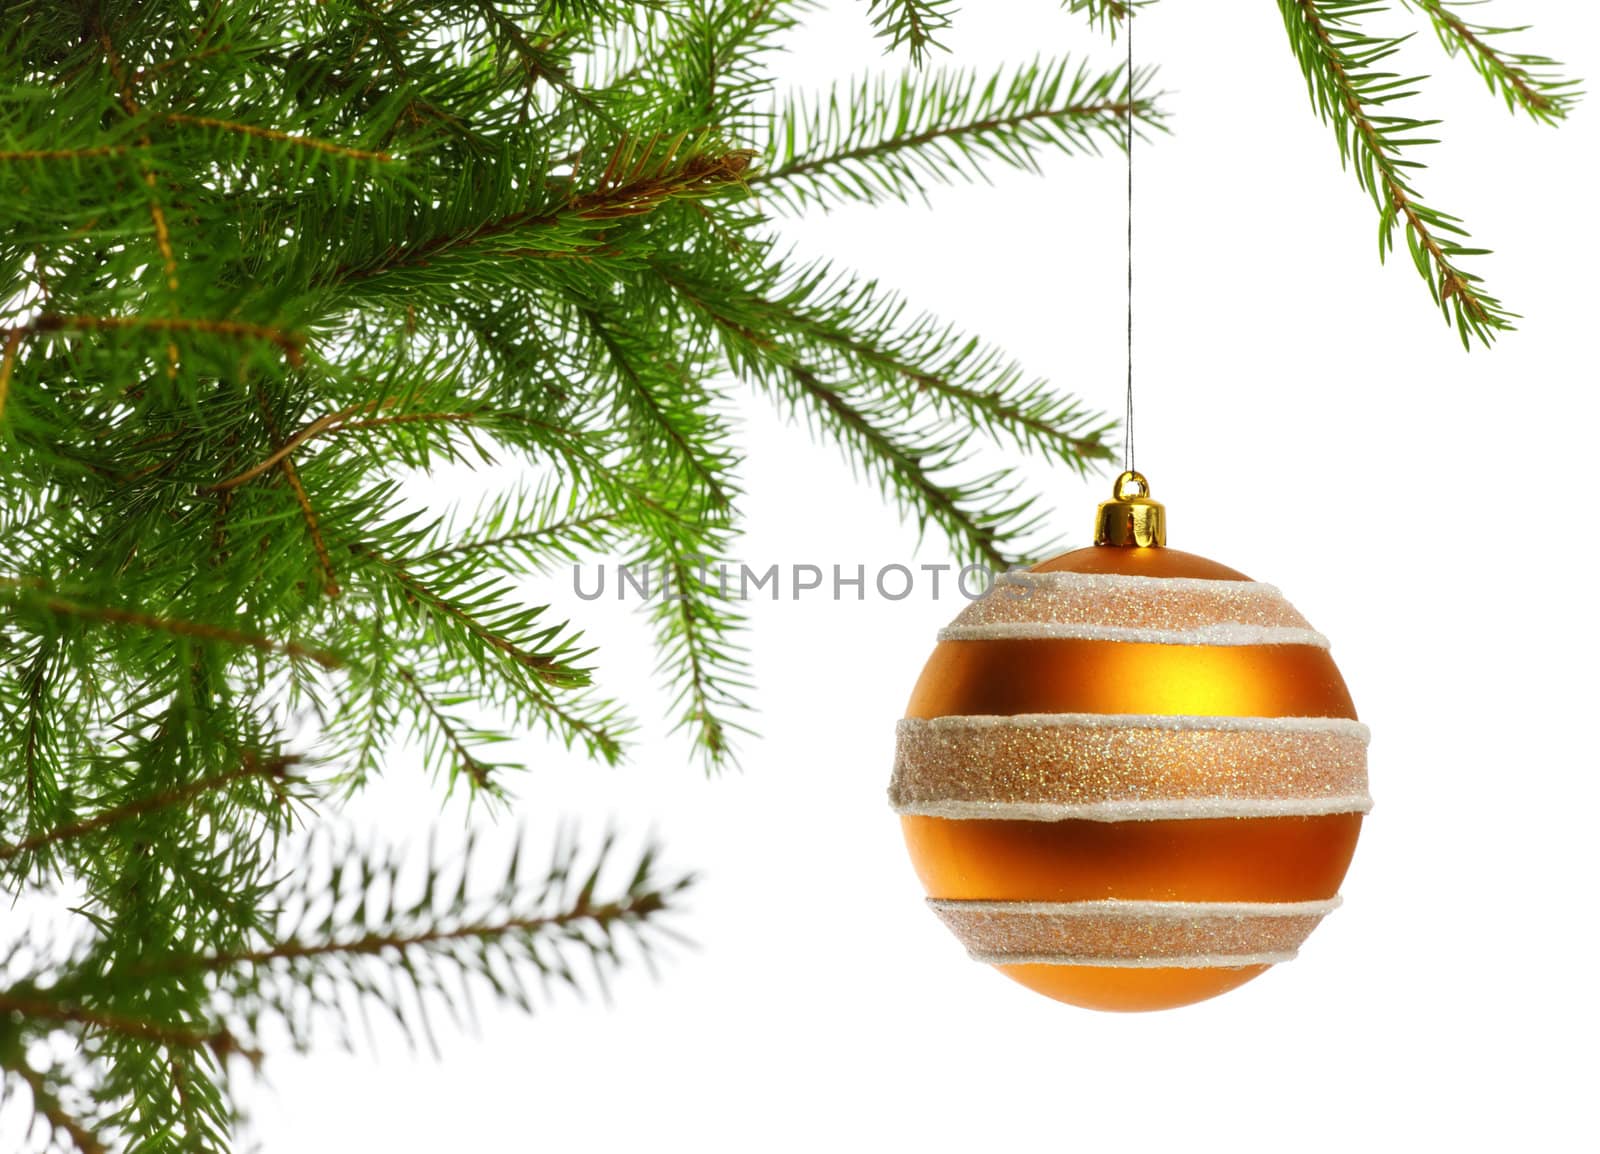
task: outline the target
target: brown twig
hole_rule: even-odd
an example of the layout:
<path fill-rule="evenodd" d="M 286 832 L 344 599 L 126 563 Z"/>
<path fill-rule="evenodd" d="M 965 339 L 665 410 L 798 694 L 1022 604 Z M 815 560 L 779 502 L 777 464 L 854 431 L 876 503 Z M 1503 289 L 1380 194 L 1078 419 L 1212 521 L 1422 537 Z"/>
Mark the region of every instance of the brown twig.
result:
<path fill-rule="evenodd" d="M 120 156 L 132 151 L 128 145 L 105 145 L 83 148 L 45 149 L 10 151 L 0 151 L 0 162 L 44 161 L 57 160 L 74 160 Z"/>
<path fill-rule="evenodd" d="M 390 162 L 393 158 L 389 152 L 359 149 L 316 138 L 216 118 L 173 113 L 166 116 L 168 122 L 216 129 L 275 142 L 291 144 L 311 150 L 356 159 Z"/>
<path fill-rule="evenodd" d="M 130 819 L 163 809 L 181 806 L 207 793 L 250 778 L 265 777 L 281 781 L 286 777 L 288 768 L 299 760 L 293 756 L 281 756 L 263 760 L 247 752 L 238 768 L 204 778 L 181 787 L 119 805 L 88 818 L 39 832 L 15 843 L 0 843 L 0 861 L 6 861 L 51 845 L 74 840 Z"/>
<path fill-rule="evenodd" d="M 645 917 L 666 908 L 662 894 L 651 892 L 595 906 L 581 900 L 571 908 L 551 915 L 507 918 L 493 922 L 474 922 L 452 927 L 438 927 L 412 932 L 375 930 L 354 939 L 305 942 L 291 939 L 261 948 L 194 957 L 162 959 L 130 968 L 131 976 L 198 970 L 217 972 L 243 966 L 259 966 L 281 961 L 299 961 L 339 954 L 368 956 L 460 941 L 495 939 L 514 933 L 539 933 L 589 921 L 608 923 L 625 918 Z"/>
<path fill-rule="evenodd" d="M 75 1025 L 117 1034 L 171 1048 L 193 1049 L 205 1046 L 220 1054 L 244 1052 L 227 1029 L 201 1030 L 177 1027 L 36 997 L 22 997 L 0 991 L 0 1014 L 15 1014 L 27 1018 L 67 1025 Z"/>
<path fill-rule="evenodd" d="M 256 478 L 286 458 L 302 444 L 317 436 L 334 432 L 401 424 L 431 422 L 454 423 L 472 423 L 492 414 L 471 411 L 407 413 L 380 417 L 362 418 L 358 415 L 398 403 L 395 397 L 383 401 L 362 403 L 312 420 L 294 433 L 268 456 L 248 469 L 225 480 L 203 487 L 203 491 L 224 491 L 235 488 Z"/>
<path fill-rule="evenodd" d="M 141 160 L 140 166 L 149 195 L 148 203 L 158 250 L 161 255 L 172 312 L 175 316 L 179 309 L 178 299 L 179 287 L 177 262 L 172 245 L 167 219 L 157 194 L 158 184 L 154 170 Z M 132 86 L 125 73 L 109 34 L 101 30 L 100 43 L 112 76 L 118 85 L 121 103 L 127 115 L 131 118 L 138 116 L 140 108 L 133 95 Z M 179 353 L 176 342 L 169 339 L 166 346 L 169 379 L 175 379 L 178 371 Z M 140 139 L 142 146 L 149 148 L 150 138 L 146 135 Z"/>
<path fill-rule="evenodd" d="M 33 1100 L 33 1110 L 55 1130 L 65 1134 L 80 1154 L 108 1154 L 107 1149 L 83 1123 L 66 1111 L 59 1099 L 47 1086 L 43 1075 L 18 1055 L 6 1066 L 29 1087 Z"/>
<path fill-rule="evenodd" d="M 282 641 L 213 624 L 155 615 L 113 606 L 90 605 L 38 590 L 32 590 L 13 578 L 0 578 L 0 589 L 10 589 L 32 596 L 36 603 L 47 611 L 61 616 L 100 621 L 115 625 L 125 625 L 269 652 L 300 660 L 309 660 L 329 670 L 341 668 L 344 662 L 335 654 L 291 641 Z"/>
<path fill-rule="evenodd" d="M 434 721 L 457 756 L 463 771 L 472 782 L 475 788 L 486 790 L 492 787 L 492 779 L 488 767 L 474 755 L 458 732 L 453 722 L 439 708 L 418 682 L 413 672 L 408 669 L 400 669 L 399 675 L 420 702 L 425 713 Z"/>
<path fill-rule="evenodd" d="M 571 197 L 549 210 L 515 213 L 460 232 L 437 235 L 405 250 L 392 250 L 367 268 L 341 264 L 332 274 L 336 280 L 363 280 L 406 267 L 426 267 L 430 261 L 450 252 L 525 229 L 553 226 L 565 218 L 589 221 L 602 221 L 646 214 L 673 197 L 710 193 L 742 182 L 752 154 L 741 150 L 710 156 L 697 156 L 675 166 L 671 155 L 650 169 L 648 156 L 629 167 L 630 152 L 624 147 L 618 149 L 594 191 Z M 519 254 L 530 256 L 556 255 L 524 247 Z"/>
<path fill-rule="evenodd" d="M 321 573 L 323 592 L 330 598 L 339 598 L 342 592 L 337 580 L 331 555 L 321 530 L 318 516 L 289 453 L 277 453 L 275 464 L 283 474 L 300 509 L 311 539 Z M 263 419 L 274 442 L 280 441 L 280 434 L 267 406 L 265 396 L 258 393 L 258 402 Z"/>
<path fill-rule="evenodd" d="M 27 336 L 69 333 L 75 330 L 101 331 L 146 330 L 157 332 L 199 332 L 239 339 L 254 339 L 273 344 L 280 348 L 291 366 L 298 367 L 303 363 L 302 340 L 295 335 L 272 327 L 239 321 L 181 317 L 60 315 L 39 316 L 27 324 L 5 330 L 8 345 Z"/>
<path fill-rule="evenodd" d="M 12 328 L 6 332 L 3 350 L 0 354 L 0 418 L 3 418 L 9 393 L 10 382 L 17 352 L 24 334 L 22 329 Z"/>

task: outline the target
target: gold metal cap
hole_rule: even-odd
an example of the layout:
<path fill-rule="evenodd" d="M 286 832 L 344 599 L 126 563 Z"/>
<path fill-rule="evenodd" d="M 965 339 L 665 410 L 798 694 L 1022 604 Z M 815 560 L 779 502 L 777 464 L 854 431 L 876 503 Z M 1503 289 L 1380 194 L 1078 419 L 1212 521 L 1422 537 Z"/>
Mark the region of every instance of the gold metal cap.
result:
<path fill-rule="evenodd" d="M 1166 544 L 1165 506 L 1149 497 L 1150 486 L 1143 474 L 1130 470 L 1122 473 L 1114 484 L 1113 499 L 1099 504 L 1095 537 L 1095 545 L 1151 547 L 1160 547 Z"/>

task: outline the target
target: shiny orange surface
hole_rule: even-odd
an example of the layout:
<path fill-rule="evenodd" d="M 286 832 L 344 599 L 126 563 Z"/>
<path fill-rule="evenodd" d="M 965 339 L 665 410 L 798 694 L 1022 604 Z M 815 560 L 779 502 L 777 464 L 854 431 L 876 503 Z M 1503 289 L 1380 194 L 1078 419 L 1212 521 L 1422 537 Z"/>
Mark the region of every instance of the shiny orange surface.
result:
<path fill-rule="evenodd" d="M 1063 901 L 1097 899 L 1227 901 L 1307 901 L 1334 896 L 1351 859 L 1362 822 L 1359 813 L 1309 817 L 1119 822 L 1024 822 L 903 817 L 902 825 L 913 864 L 930 896 L 953 899 Z M 1043 713 L 1357 717 L 1348 689 L 1327 651 L 1309 646 L 1191 646 L 1055 639 L 959 641 L 938 644 L 913 692 L 907 716 Z M 1031 965 L 997 966 L 1003 974 L 1055 999 L 1102 1010 L 1149 1010 L 1189 1004 L 1236 987 L 1268 968 L 1157 968 Z M 1098 547 L 1072 551 L 1035 569 L 1246 581 L 1244 574 L 1193 555 L 1170 549 Z"/>
<path fill-rule="evenodd" d="M 940 642 L 930 658 L 914 690 L 907 711 L 908 717 L 927 718 L 951 715 L 1085 712 L 1175 715 L 1355 717 L 1355 707 L 1328 650 L 1298 645 L 1230 646 L 1188 646 L 1071 639 L 1044 640 L 969 640 Z"/>
<path fill-rule="evenodd" d="M 1129 968 L 1086 966 L 1016 965 L 995 967 L 1000 973 L 1046 996 L 1081 1007 L 1106 1011 L 1140 1011 L 1158 1008 L 1167 1009 L 1202 1001 L 1233 989 L 1265 972 L 1270 967 L 1262 965 L 1234 968 Z M 1160 1006 L 1151 1005 L 1152 990 L 1161 990 Z"/>
<path fill-rule="evenodd" d="M 1249 577 L 1231 568 L 1197 555 L 1169 548 L 1121 548 L 1087 547 L 1066 552 L 1032 567 L 1033 572 L 1064 572 L 1107 573 L 1136 576 L 1249 581 Z"/>
<path fill-rule="evenodd" d="M 1063 901 L 1111 899 L 1206 901 L 1305 901 L 1334 897 L 1351 860 L 1362 821 L 1360 813 L 1306 817 L 1110 822 L 1080 821 L 1042 822 L 901 817 L 903 832 L 915 868 L 928 896 L 945 899 Z"/>

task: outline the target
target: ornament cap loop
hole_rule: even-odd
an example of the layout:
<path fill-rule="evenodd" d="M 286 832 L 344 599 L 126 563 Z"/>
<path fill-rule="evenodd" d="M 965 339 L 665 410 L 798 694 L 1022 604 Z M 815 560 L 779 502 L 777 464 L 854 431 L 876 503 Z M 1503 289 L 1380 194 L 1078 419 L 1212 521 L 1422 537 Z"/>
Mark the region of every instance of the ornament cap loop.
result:
<path fill-rule="evenodd" d="M 1150 487 L 1146 478 L 1136 471 L 1128 470 L 1118 476 L 1113 487 L 1113 499 L 1101 503 L 1098 508 L 1095 544 L 1103 546 L 1146 547 L 1162 547 L 1166 544 L 1165 506 L 1149 497 Z"/>

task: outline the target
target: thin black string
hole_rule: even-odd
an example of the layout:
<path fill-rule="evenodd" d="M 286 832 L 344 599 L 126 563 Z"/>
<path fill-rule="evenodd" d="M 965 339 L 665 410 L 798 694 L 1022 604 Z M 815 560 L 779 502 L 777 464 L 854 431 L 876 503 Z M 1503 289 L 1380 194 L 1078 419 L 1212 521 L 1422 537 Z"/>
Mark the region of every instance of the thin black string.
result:
<path fill-rule="evenodd" d="M 1125 139 L 1127 182 L 1127 369 L 1124 456 L 1124 471 L 1133 471 L 1135 467 L 1134 442 L 1134 265 L 1133 256 L 1134 234 L 1134 88 L 1133 13 L 1130 5 L 1124 19 L 1126 43 L 1126 135 Z"/>

